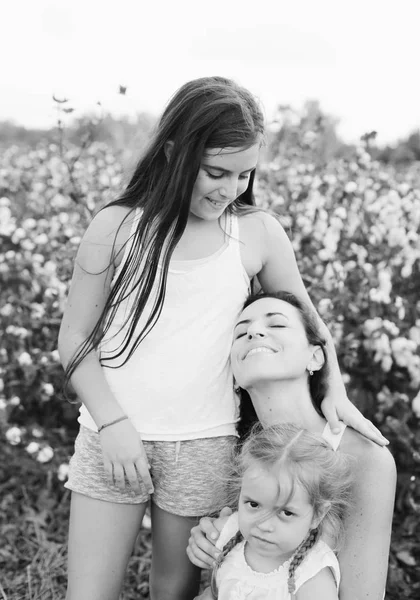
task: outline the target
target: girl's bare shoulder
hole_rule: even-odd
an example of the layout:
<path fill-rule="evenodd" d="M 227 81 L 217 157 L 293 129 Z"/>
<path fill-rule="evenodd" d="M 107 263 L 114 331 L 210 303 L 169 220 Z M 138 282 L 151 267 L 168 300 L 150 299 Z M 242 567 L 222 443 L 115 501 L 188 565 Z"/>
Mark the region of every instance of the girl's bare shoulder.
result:
<path fill-rule="evenodd" d="M 108 259 L 113 256 L 114 266 L 118 266 L 123 253 L 121 251 L 128 240 L 135 215 L 135 213 L 130 207 L 112 205 L 104 208 L 95 215 L 86 231 L 81 244 L 81 250 L 87 252 L 91 251 L 93 247 L 100 247 Z"/>

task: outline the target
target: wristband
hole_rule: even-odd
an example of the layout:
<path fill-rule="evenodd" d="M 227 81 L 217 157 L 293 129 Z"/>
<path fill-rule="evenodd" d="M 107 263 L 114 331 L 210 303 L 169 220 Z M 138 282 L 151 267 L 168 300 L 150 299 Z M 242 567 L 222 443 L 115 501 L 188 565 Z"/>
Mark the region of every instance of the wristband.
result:
<path fill-rule="evenodd" d="M 100 433 L 103 429 L 115 424 L 116 424 L 128 418 L 127 416 L 123 416 L 121 417 L 116 419 L 110 422 L 106 423 L 102 425 L 98 428 L 98 433 Z"/>

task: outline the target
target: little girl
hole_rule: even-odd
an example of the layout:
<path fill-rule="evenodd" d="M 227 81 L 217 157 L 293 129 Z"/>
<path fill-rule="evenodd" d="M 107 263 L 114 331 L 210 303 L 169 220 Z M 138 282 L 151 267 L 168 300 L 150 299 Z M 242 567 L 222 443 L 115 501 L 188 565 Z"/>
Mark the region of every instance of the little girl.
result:
<path fill-rule="evenodd" d="M 227 521 L 218 540 L 218 548 L 223 550 L 212 574 L 212 594 L 219 600 L 310 600 L 337 600 L 340 578 L 339 565 L 331 546 L 337 549 L 343 531 L 343 520 L 350 495 L 352 481 L 348 457 L 334 451 L 324 439 L 290 424 L 284 424 L 265 428 L 254 428 L 234 461 L 235 473 L 230 490 L 230 501 L 236 496 L 237 511 Z"/>
<path fill-rule="evenodd" d="M 200 570 L 189 561 L 186 552 L 191 527 L 210 510 L 215 469 L 223 469 L 237 435 L 238 407 L 229 360 L 234 325 L 255 276 L 265 291 L 290 290 L 304 302 L 311 304 L 299 272 L 291 243 L 277 219 L 254 206 L 253 181 L 264 133 L 263 111 L 249 91 L 222 77 L 208 77 L 185 83 L 169 102 L 146 150 L 124 192 L 94 217 L 80 245 L 59 336 L 59 352 L 66 374 L 81 402 L 80 429 L 71 463 L 67 487 L 72 490 L 68 560 L 68 600 L 116 600 L 120 594 L 125 570 L 150 498 L 153 538 L 150 590 L 152 599 L 189 600 L 196 595 L 200 580 Z M 382 443 L 380 438 L 347 399 L 331 338 L 324 325 L 331 367 L 328 383 L 328 398 L 321 407 L 334 428 L 337 423 L 337 406 L 342 420 Z"/>

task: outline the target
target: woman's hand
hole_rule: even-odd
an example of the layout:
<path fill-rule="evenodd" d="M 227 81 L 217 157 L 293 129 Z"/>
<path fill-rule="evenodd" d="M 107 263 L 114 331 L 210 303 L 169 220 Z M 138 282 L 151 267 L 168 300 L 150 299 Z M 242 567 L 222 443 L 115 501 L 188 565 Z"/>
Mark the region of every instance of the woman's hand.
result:
<path fill-rule="evenodd" d="M 207 587 L 202 593 L 193 600 L 214 600 L 214 597 L 211 591 L 211 587 Z"/>
<path fill-rule="evenodd" d="M 201 519 L 198 525 L 192 528 L 187 549 L 187 555 L 192 563 L 201 568 L 207 569 L 212 568 L 220 552 L 215 546 L 217 540 L 221 531 L 232 511 L 229 507 L 224 507 L 216 520 L 209 517 L 205 517 Z"/>
<path fill-rule="evenodd" d="M 139 477 L 143 482 L 148 493 L 153 493 L 153 486 L 149 470 L 148 460 L 139 434 L 129 420 L 125 420 L 108 427 L 102 430 L 100 434 L 100 439 L 102 448 L 105 471 L 110 485 L 115 485 L 123 491 L 126 486 L 125 477 L 128 481 L 132 489 L 138 493 L 141 491 Z"/>
<path fill-rule="evenodd" d="M 329 393 L 324 399 L 321 404 L 321 409 L 330 426 L 333 433 L 340 433 L 339 419 L 347 425 L 351 427 L 369 439 L 381 446 L 385 446 L 390 443 L 373 424 L 370 420 L 366 419 L 353 403 L 348 399 L 346 395 L 340 394 L 333 394 Z"/>

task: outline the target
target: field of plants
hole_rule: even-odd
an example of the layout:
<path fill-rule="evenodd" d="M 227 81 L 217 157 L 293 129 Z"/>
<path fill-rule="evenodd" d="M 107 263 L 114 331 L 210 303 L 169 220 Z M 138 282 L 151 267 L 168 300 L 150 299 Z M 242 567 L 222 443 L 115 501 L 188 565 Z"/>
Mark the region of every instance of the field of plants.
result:
<path fill-rule="evenodd" d="M 318 309 L 332 330 L 349 395 L 361 410 L 378 425 L 388 439 L 397 464 L 398 482 L 387 592 L 387 600 L 420 598 L 420 168 L 418 163 L 398 169 L 373 161 L 364 147 L 357 148 L 352 155 L 321 164 L 308 158 L 307 148 L 316 142 L 316 135 L 306 135 L 305 140 L 290 153 L 283 153 L 280 136 L 274 131 L 258 175 L 256 190 L 259 204 L 277 213 L 294 245 L 303 278 Z M 68 288 L 74 256 L 84 230 L 93 212 L 119 192 L 125 175 L 117 154 L 104 144 L 93 143 L 82 152 L 76 146 L 60 151 L 58 145 L 43 143 L 33 149 L 10 147 L 1 153 L 0 166 L 0 450 L 0 597 L 4 600 L 57 600 L 64 597 L 66 540 L 70 493 L 63 488 L 76 430 L 77 407 L 64 400 L 61 393 L 62 373 L 57 350 L 57 334 Z M 144 529 L 139 535 L 124 589 L 123 600 L 148 598 L 147 578 L 150 561 L 150 530 Z"/>

